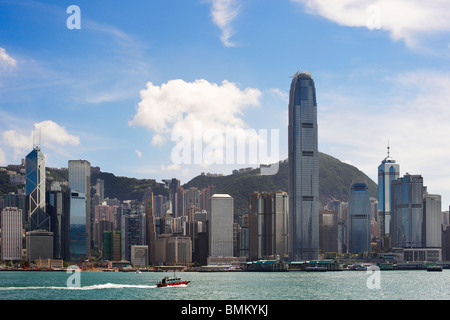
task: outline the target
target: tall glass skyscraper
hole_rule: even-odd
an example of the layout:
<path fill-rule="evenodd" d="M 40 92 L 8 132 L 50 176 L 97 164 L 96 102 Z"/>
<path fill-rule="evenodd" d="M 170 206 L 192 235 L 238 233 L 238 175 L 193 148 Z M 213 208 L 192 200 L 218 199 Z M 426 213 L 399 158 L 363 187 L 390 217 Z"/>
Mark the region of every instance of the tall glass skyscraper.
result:
<path fill-rule="evenodd" d="M 368 185 L 365 183 L 354 183 L 351 188 L 349 200 L 349 252 L 357 254 L 362 253 L 370 253 L 371 232 L 370 219 L 371 206 Z"/>
<path fill-rule="evenodd" d="M 406 174 L 402 177 L 392 182 L 392 223 L 391 227 L 392 243 L 392 247 L 405 248 L 417 248 L 424 247 L 424 239 L 423 235 L 424 223 L 424 217 L 423 208 L 424 194 L 423 179 L 421 175 L 414 175 Z"/>
<path fill-rule="evenodd" d="M 25 184 L 28 208 L 28 217 L 30 225 L 30 230 L 44 230 L 49 231 L 50 225 L 50 219 L 45 210 L 46 202 L 46 179 L 45 158 L 38 145 L 25 157 L 26 182 Z"/>
<path fill-rule="evenodd" d="M 91 226 L 90 220 L 91 222 L 90 179 L 90 163 L 85 160 L 69 160 L 68 168 L 69 174 L 70 202 L 70 225 L 69 229 L 70 237 L 70 248 L 71 254 L 74 258 L 78 258 L 80 256 L 88 256 L 90 252 Z"/>
<path fill-rule="evenodd" d="M 378 203 L 380 214 L 380 235 L 383 240 L 386 240 L 391 233 L 391 182 L 399 178 L 399 164 L 396 164 L 396 161 L 390 157 L 389 150 L 388 146 L 388 154 L 387 156 L 378 167 Z"/>
<path fill-rule="evenodd" d="M 318 156 L 318 138 L 317 109 L 315 85 L 310 73 L 306 72 L 297 72 L 291 82 L 289 106 L 289 125 L 288 129 L 289 141 L 289 187 L 288 191 L 289 197 L 289 257 L 290 261 L 308 260 L 317 259 L 319 251 L 319 179 Z"/>

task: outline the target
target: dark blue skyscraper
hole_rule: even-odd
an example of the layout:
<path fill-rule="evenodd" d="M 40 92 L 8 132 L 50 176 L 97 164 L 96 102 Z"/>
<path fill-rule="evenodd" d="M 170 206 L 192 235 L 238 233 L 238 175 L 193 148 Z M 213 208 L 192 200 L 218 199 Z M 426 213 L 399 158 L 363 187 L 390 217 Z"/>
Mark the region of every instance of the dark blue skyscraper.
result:
<path fill-rule="evenodd" d="M 319 250 L 319 179 L 318 156 L 318 134 L 316 94 L 314 81 L 308 72 L 297 72 L 291 82 L 289 106 L 289 126 L 288 131 L 289 141 L 289 259 L 292 261 L 318 259 Z"/>
<path fill-rule="evenodd" d="M 69 175 L 68 179 L 70 191 L 70 250 L 72 258 L 76 259 L 89 256 L 90 252 L 90 242 L 91 236 L 90 224 L 91 218 L 90 191 L 90 163 L 85 160 L 69 160 L 68 167 L 68 171 Z"/>
<path fill-rule="evenodd" d="M 50 225 L 50 221 L 49 217 L 46 213 L 45 207 L 46 203 L 46 179 L 45 158 L 38 145 L 25 157 L 26 183 L 26 191 L 28 210 L 28 218 L 31 230 L 45 230 L 49 231 Z"/>
<path fill-rule="evenodd" d="M 421 175 L 411 175 L 407 173 L 403 177 L 399 178 L 392 182 L 391 187 L 391 201 L 392 215 L 391 228 L 392 246 L 399 248 L 419 248 L 424 247 L 425 241 L 424 235 L 425 225 L 423 208 L 424 194 L 423 179 Z"/>
<path fill-rule="evenodd" d="M 370 215 L 371 207 L 368 187 L 366 183 L 354 183 L 351 188 L 349 200 L 349 252 L 358 254 L 361 253 L 370 253 L 371 232 L 370 221 Z"/>

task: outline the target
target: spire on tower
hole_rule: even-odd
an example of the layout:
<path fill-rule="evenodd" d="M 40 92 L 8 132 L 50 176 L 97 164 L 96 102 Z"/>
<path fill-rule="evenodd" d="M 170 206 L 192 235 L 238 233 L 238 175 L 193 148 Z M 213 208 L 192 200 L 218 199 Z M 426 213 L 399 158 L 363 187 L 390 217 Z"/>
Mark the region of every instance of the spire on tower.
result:
<path fill-rule="evenodd" d="M 387 148 L 388 158 L 390 156 L 390 152 L 389 139 L 388 141 Z"/>

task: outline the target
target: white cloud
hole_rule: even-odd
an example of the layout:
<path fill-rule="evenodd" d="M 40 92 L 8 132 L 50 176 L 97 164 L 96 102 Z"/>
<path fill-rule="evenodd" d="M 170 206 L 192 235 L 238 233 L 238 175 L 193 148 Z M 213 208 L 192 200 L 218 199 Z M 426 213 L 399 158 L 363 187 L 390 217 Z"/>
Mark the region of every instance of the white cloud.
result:
<path fill-rule="evenodd" d="M 141 101 L 138 105 L 137 111 L 130 125 L 143 126 L 155 133 L 151 142 L 155 145 L 161 145 L 166 142 L 174 130 L 186 130 L 192 133 L 196 123 L 201 123 L 203 131 L 210 130 L 217 130 L 224 133 L 227 128 L 242 129 L 247 126 L 240 116 L 245 108 L 259 105 L 260 91 L 252 88 L 241 89 L 235 84 L 224 80 L 220 85 L 202 79 L 191 82 L 178 79 L 169 81 L 161 86 L 148 82 L 146 88 L 140 92 Z"/>
<path fill-rule="evenodd" d="M 340 159 L 350 159 L 351 163 L 360 169 L 377 183 L 377 167 L 386 156 L 386 148 L 389 140 L 391 155 L 400 165 L 401 176 L 407 172 L 422 175 L 429 192 L 441 194 L 443 198 L 443 207 L 448 207 L 450 203 L 450 164 L 448 160 L 450 156 L 450 137 L 448 125 L 450 121 L 450 109 L 447 104 L 450 99 L 450 74 L 431 70 L 419 70 L 413 72 L 403 73 L 379 79 L 392 87 L 388 93 L 376 102 L 364 101 L 360 98 L 350 101 L 343 99 L 336 99 L 335 95 L 330 96 L 334 98 L 322 102 L 325 106 L 319 108 L 319 146 L 321 150 Z"/>
<path fill-rule="evenodd" d="M 214 23 L 220 28 L 222 32 L 221 39 L 222 43 L 227 47 L 234 47 L 235 43 L 231 42 L 230 39 L 234 33 L 233 27 L 230 25 L 237 16 L 239 12 L 239 6 L 237 6 L 236 0 L 211 0 L 211 13 Z"/>
<path fill-rule="evenodd" d="M 50 145 L 56 144 L 60 146 L 68 145 L 75 146 L 79 145 L 80 141 L 79 137 L 72 135 L 67 132 L 65 128 L 54 122 L 49 120 L 43 121 L 34 125 L 34 129 L 35 133 L 39 132 L 43 135 L 41 137 L 43 143 Z"/>
<path fill-rule="evenodd" d="M 0 166 L 6 166 L 7 164 L 6 156 L 3 150 L 0 147 Z"/>
<path fill-rule="evenodd" d="M 269 93 L 276 97 L 280 98 L 281 99 L 286 102 L 290 101 L 289 100 L 289 93 L 278 88 L 273 88 L 269 90 Z"/>
<path fill-rule="evenodd" d="M 312 14 L 317 14 L 336 23 L 344 26 L 359 27 L 377 27 L 372 23 L 377 22 L 380 29 L 390 32 L 391 36 L 394 40 L 404 40 L 407 45 L 411 47 L 418 46 L 419 39 L 432 33 L 441 32 L 448 32 L 450 29 L 450 19 L 448 19 L 448 13 L 450 10 L 450 2 L 446 0 L 435 0 L 431 2 L 426 2 L 419 0 L 342 0 L 338 1 L 334 0 L 291 0 L 291 2 L 298 3 L 305 6 L 307 11 Z"/>
<path fill-rule="evenodd" d="M 135 152 L 139 158 L 142 158 L 143 155 L 141 151 L 137 149 L 136 148 Z"/>
<path fill-rule="evenodd" d="M 0 67 L 14 67 L 17 65 L 17 61 L 9 55 L 7 54 L 5 49 L 0 47 Z"/>
<path fill-rule="evenodd" d="M 65 128 L 54 122 L 49 120 L 35 123 L 31 132 L 32 133 L 25 134 L 21 131 L 12 129 L 4 131 L 2 134 L 2 145 L 9 149 L 12 156 L 15 159 L 26 156 L 27 151 L 30 151 L 33 145 L 40 144 L 44 147 L 59 152 L 63 152 L 62 147 L 67 146 L 76 146 L 80 144 L 80 140 L 79 137 L 69 134 Z"/>

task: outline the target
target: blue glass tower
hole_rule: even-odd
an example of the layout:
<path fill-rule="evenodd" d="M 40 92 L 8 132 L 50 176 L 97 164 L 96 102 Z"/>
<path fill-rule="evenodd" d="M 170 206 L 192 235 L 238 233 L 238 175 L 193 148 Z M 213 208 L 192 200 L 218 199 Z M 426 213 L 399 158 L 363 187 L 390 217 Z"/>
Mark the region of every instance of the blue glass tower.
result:
<path fill-rule="evenodd" d="M 90 163 L 85 160 L 69 160 L 68 166 L 69 176 L 68 180 L 70 191 L 70 225 L 69 229 L 70 239 L 70 252 L 73 259 L 77 259 L 89 256 L 90 251 L 91 227 L 91 222 L 90 179 Z"/>
<path fill-rule="evenodd" d="M 370 209 L 371 211 L 370 202 L 369 190 L 366 183 L 354 183 L 351 188 L 349 200 L 349 252 L 358 254 L 361 253 L 370 253 L 371 230 L 370 225 Z"/>
<path fill-rule="evenodd" d="M 393 181 L 399 178 L 399 164 L 396 164 L 396 161 L 390 157 L 389 150 L 389 145 L 388 148 L 388 154 L 387 156 L 378 167 L 378 202 L 380 214 L 380 234 L 381 238 L 385 240 L 391 233 L 391 185 Z"/>
<path fill-rule="evenodd" d="M 411 175 L 407 173 L 402 177 L 392 182 L 391 198 L 392 202 L 392 221 L 391 228 L 392 246 L 400 248 L 417 248 L 424 247 L 425 242 L 423 237 L 425 224 L 424 219 L 423 207 L 424 195 L 423 179 L 421 175 Z"/>
<path fill-rule="evenodd" d="M 289 210 L 289 261 L 296 261 L 317 259 L 319 251 L 319 181 L 318 154 L 318 138 L 317 109 L 315 85 L 310 73 L 306 72 L 297 72 L 293 78 L 290 89 L 289 112 L 289 125 L 288 129 L 289 141 L 289 174 L 288 178 Z"/>
<path fill-rule="evenodd" d="M 25 182 L 28 210 L 28 218 L 30 226 L 29 225 L 30 230 L 44 230 L 49 231 L 50 225 L 50 219 L 45 210 L 46 202 L 46 179 L 45 158 L 38 145 L 25 157 L 26 183 Z"/>

